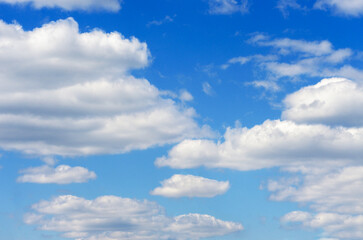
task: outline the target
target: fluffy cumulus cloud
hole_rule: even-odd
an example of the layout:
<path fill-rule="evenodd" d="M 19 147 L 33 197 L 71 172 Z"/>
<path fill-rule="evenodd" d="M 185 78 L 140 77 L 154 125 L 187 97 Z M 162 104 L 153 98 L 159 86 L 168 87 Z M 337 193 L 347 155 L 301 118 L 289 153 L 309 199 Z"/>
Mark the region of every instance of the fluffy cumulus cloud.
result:
<path fill-rule="evenodd" d="M 23 220 L 28 224 L 38 225 L 40 229 L 50 231 L 61 232 L 63 237 L 81 240 L 94 240 L 147 239 L 151 240 L 168 239 L 184 240 L 220 236 L 242 230 L 242 224 L 220 220 L 208 215 L 194 214 L 189 214 L 172 217 L 166 216 L 163 208 L 155 203 L 147 201 L 141 201 L 113 196 L 103 196 L 93 200 L 87 200 L 83 198 L 68 195 L 66 196 L 60 196 L 49 201 L 42 201 L 32 206 L 33 212 L 26 215 Z"/>
<path fill-rule="evenodd" d="M 98 11 L 103 10 L 115 12 L 119 11 L 121 8 L 121 2 L 123 1 L 117 0 L 101 0 L 103 1 L 95 0 L 40 0 L 0 0 L 0 3 L 15 4 L 21 5 L 25 4 L 29 4 L 33 7 L 37 9 L 46 8 L 60 8 L 69 11 L 75 10 L 92 11 Z"/>
<path fill-rule="evenodd" d="M 209 13 L 212 14 L 220 14 L 224 15 L 236 13 L 244 13 L 248 12 L 248 1 L 246 0 L 209 0 Z"/>
<path fill-rule="evenodd" d="M 355 128 L 331 127 L 319 124 L 312 125 L 306 124 L 298 124 L 291 121 L 270 120 L 266 120 L 263 124 L 254 126 L 253 128 L 228 128 L 224 136 L 224 142 L 215 142 L 211 140 L 198 139 L 196 140 L 184 140 L 169 151 L 168 156 L 162 157 L 156 160 L 156 166 L 168 166 L 174 168 L 193 168 L 202 166 L 216 168 L 227 168 L 243 170 L 244 171 L 275 167 L 290 167 L 302 164 L 327 164 L 338 165 L 347 162 L 355 162 L 360 161 L 363 151 L 363 128 Z"/>
<path fill-rule="evenodd" d="M 81 167 L 72 167 L 65 165 L 60 165 L 55 168 L 45 165 L 45 166 L 29 168 L 27 169 L 21 170 L 22 175 L 17 179 L 18 182 L 27 183 L 39 183 L 43 184 L 50 183 L 60 184 L 79 183 L 83 183 L 96 178 L 96 174 L 88 169 Z"/>
<path fill-rule="evenodd" d="M 363 77 L 362 71 L 350 65 L 349 62 L 357 53 L 348 48 L 335 49 L 332 43 L 326 40 L 320 41 L 313 41 L 299 40 L 287 38 L 272 38 L 267 35 L 261 34 L 256 34 L 247 41 L 256 46 L 270 49 L 268 54 L 264 55 L 259 54 L 255 55 L 234 57 L 221 66 L 226 70 L 230 65 L 235 64 L 243 65 L 249 63 L 258 68 L 264 77 L 264 80 L 257 80 L 251 83 L 252 85 L 274 91 L 282 89 L 278 86 L 282 84 L 281 79 L 296 81 L 303 77 L 305 78 L 320 77 L 343 77 L 358 81 Z"/>
<path fill-rule="evenodd" d="M 282 225 L 289 228 L 298 227 L 322 230 L 322 239 L 363 239 L 362 229 L 363 209 L 362 201 L 363 195 L 363 173 L 362 158 L 363 154 L 362 97 L 361 83 L 341 78 L 324 79 L 315 85 L 305 87 L 287 96 L 284 102 L 286 107 L 282 114 L 283 120 L 267 120 L 263 123 L 250 128 L 228 128 L 222 140 L 216 141 L 204 139 L 185 140 L 173 147 L 167 155 L 156 160 L 156 165 L 177 168 L 194 168 L 202 166 L 213 168 L 226 168 L 237 169 L 245 171 L 249 170 L 278 167 L 287 174 L 285 178 L 269 180 L 266 187 L 271 193 L 270 199 L 276 201 L 289 201 L 299 203 L 310 208 L 312 212 L 302 212 L 298 211 L 289 213 L 281 219 Z"/>
<path fill-rule="evenodd" d="M 177 174 L 168 179 L 161 182 L 162 186 L 155 189 L 150 193 L 153 195 L 158 195 L 166 197 L 172 197 L 176 198 L 181 197 L 214 197 L 217 195 L 224 194 L 228 190 L 230 186 L 228 181 L 224 182 L 191 175 L 183 175 Z"/>
<path fill-rule="evenodd" d="M 363 104 L 363 88 L 355 82 L 346 79 L 338 78 L 334 78 L 332 79 L 325 79 L 315 85 L 305 87 L 294 93 L 287 96 L 287 97 L 284 101 L 286 109 L 282 114 L 282 118 L 285 119 L 300 123 L 323 123 L 329 125 L 354 126 L 363 126 L 363 113 L 360 109 Z"/>
<path fill-rule="evenodd" d="M 363 0 L 319 0 L 315 3 L 314 8 L 321 9 L 332 9 L 335 13 L 344 15 L 357 17 L 363 15 Z"/>
<path fill-rule="evenodd" d="M 194 110 L 176 102 L 176 100 L 168 97 L 145 79 L 138 79 L 131 76 L 128 71 L 147 66 L 150 55 L 146 45 L 135 38 L 127 39 L 118 32 L 107 33 L 97 30 L 80 33 L 76 22 L 70 18 L 50 23 L 30 31 L 24 31 L 20 25 L 0 22 L 0 79 L 2 87 L 0 91 L 0 147 L 7 150 L 16 150 L 35 155 L 60 155 L 67 156 L 109 153 L 119 153 L 136 149 L 144 149 L 152 146 L 180 141 L 186 137 L 208 134 L 209 130 L 200 128 L 194 120 Z"/>

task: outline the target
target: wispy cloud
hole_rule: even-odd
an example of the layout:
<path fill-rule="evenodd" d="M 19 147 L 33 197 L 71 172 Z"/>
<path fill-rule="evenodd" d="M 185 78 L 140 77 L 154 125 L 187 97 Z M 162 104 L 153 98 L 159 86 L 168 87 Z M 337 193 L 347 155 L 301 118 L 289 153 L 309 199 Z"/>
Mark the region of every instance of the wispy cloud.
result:
<path fill-rule="evenodd" d="M 173 17 L 167 16 L 163 19 L 159 20 L 154 20 L 147 23 L 148 28 L 149 27 L 154 25 L 159 26 L 163 24 L 173 22 L 175 17 L 177 16 L 174 15 Z"/>
<path fill-rule="evenodd" d="M 237 13 L 241 13 L 243 14 L 248 12 L 248 1 L 246 0 L 209 0 L 209 12 L 210 14 L 219 15 L 225 15 Z"/>
<path fill-rule="evenodd" d="M 46 1 L 42 0 L 0 0 L 0 3 L 17 4 L 29 4 L 33 7 L 37 9 L 46 8 L 60 8 L 69 11 L 77 10 L 88 11 L 101 11 L 105 10 L 107 11 L 116 12 L 120 10 L 122 1 L 120 0 L 104 0 L 100 1 L 88 0 L 77 1 L 61 0 L 50 0 Z"/>

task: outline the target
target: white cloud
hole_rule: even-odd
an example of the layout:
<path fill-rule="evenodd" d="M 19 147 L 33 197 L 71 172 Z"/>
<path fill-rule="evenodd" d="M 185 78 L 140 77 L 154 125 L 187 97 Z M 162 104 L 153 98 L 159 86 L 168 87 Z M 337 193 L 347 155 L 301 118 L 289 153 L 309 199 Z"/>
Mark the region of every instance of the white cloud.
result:
<path fill-rule="evenodd" d="M 304 8 L 296 1 L 298 0 L 279 0 L 276 7 L 279 9 L 284 16 L 285 17 L 287 17 L 289 14 L 288 9 L 295 9 L 300 10 Z"/>
<path fill-rule="evenodd" d="M 202 85 L 202 89 L 204 93 L 210 96 L 214 95 L 215 92 L 214 91 L 212 87 L 208 82 L 204 82 Z"/>
<path fill-rule="evenodd" d="M 356 52 L 348 48 L 335 49 L 331 42 L 326 40 L 320 41 L 313 41 L 299 40 L 287 38 L 280 38 L 272 39 L 268 36 L 263 34 L 256 34 L 248 40 L 248 43 L 263 47 L 269 47 L 271 52 L 265 55 L 240 56 L 231 59 L 226 63 L 222 65 L 222 69 L 226 69 L 232 64 L 238 63 L 243 64 L 250 62 L 259 69 L 260 78 L 265 78 L 249 84 L 259 87 L 263 87 L 268 90 L 276 91 L 280 89 L 283 82 L 287 79 L 292 82 L 296 82 L 302 77 L 319 77 L 323 78 L 328 77 L 338 77 L 349 78 L 356 81 L 362 81 L 363 72 L 349 65 L 348 62 L 355 56 Z"/>
<path fill-rule="evenodd" d="M 274 39 L 270 40 L 267 36 L 263 38 L 251 38 L 250 41 L 261 46 L 269 46 L 274 48 L 278 50 L 280 54 L 303 53 L 312 56 L 320 56 L 333 53 L 333 47 L 331 43 L 327 40 L 319 41 L 310 41 L 290 39 L 291 38 Z"/>
<path fill-rule="evenodd" d="M 268 184 L 268 190 L 272 192 L 271 199 L 277 201 L 290 201 L 308 204 L 310 204 L 311 208 L 319 212 L 334 212 L 342 214 L 363 214 L 363 203 L 361 200 L 363 197 L 363 166 L 350 166 L 343 168 L 336 169 L 331 170 L 326 173 L 314 173 L 311 171 L 304 173 L 304 178 L 298 181 L 290 179 L 289 181 L 284 179 L 278 180 L 270 180 Z"/>
<path fill-rule="evenodd" d="M 329 237 L 334 237 L 329 239 L 363 239 L 362 223 L 363 225 L 363 215 L 357 215 L 355 216 L 322 212 L 324 213 L 312 214 L 308 213 L 299 211 L 294 211 L 283 216 L 281 220 L 284 225 L 291 226 L 295 227 L 300 225 L 305 228 L 318 229 L 325 229 L 323 234 Z"/>
<path fill-rule="evenodd" d="M 16 150 L 35 155 L 60 155 L 67 156 L 109 153 L 119 153 L 136 149 L 144 149 L 152 146 L 176 142 L 188 137 L 208 134 L 208 130 L 199 128 L 194 119 L 195 114 L 193 109 L 184 107 L 170 98 L 166 98 L 163 93 L 144 79 L 136 79 L 128 74 L 129 70 L 145 67 L 149 62 L 149 52 L 146 45 L 135 38 L 127 39 L 117 32 L 105 33 L 97 29 L 86 33 L 79 33 L 78 25 L 72 18 L 50 23 L 31 31 L 24 31 L 19 25 L 0 23 L 0 80 L 2 87 L 0 91 L 0 147 L 6 150 Z"/>
<path fill-rule="evenodd" d="M 209 0 L 209 13 L 212 14 L 220 14 L 224 15 L 236 13 L 247 13 L 248 11 L 248 1 L 246 0 Z"/>
<path fill-rule="evenodd" d="M 101 0 L 103 1 L 95 0 L 73 0 L 75 1 L 69 0 L 0 0 L 0 3 L 17 4 L 31 4 L 31 6 L 37 9 L 46 8 L 59 8 L 63 9 L 67 11 L 77 10 L 88 11 L 97 11 L 104 10 L 114 12 L 120 11 L 122 1 L 116 0 Z"/>
<path fill-rule="evenodd" d="M 157 159 L 156 166 L 167 166 L 180 169 L 189 168 L 194 168 L 202 166 L 214 168 L 228 168 L 241 170 L 245 171 L 265 168 L 294 166 L 303 164 L 314 165 L 320 164 L 326 166 L 329 164 L 342 164 L 348 162 L 352 162 L 359 161 L 363 153 L 363 128 L 354 128 L 332 127 L 316 124 L 317 125 L 299 124 L 290 121 L 270 120 L 266 120 L 263 124 L 254 126 L 253 128 L 228 128 L 224 136 L 224 142 L 217 141 L 217 143 L 211 140 L 184 140 L 169 151 L 168 155 Z"/>
<path fill-rule="evenodd" d="M 161 183 L 162 186 L 155 189 L 150 193 L 153 195 L 158 195 L 166 197 L 172 197 L 176 198 L 183 197 L 206 197 L 210 198 L 219 195 L 224 194 L 228 190 L 230 186 L 228 181 L 224 182 L 219 181 L 205 178 L 191 175 L 181 175 L 177 174 L 172 176 L 171 178 L 163 181 Z"/>
<path fill-rule="evenodd" d="M 96 178 L 96 174 L 88 169 L 81 167 L 72 167 L 65 165 L 60 165 L 55 168 L 45 165 L 45 166 L 30 168 L 19 171 L 24 174 L 16 180 L 23 183 L 39 183 L 43 184 L 50 183 L 62 184 L 79 183 L 83 183 Z"/>
<path fill-rule="evenodd" d="M 191 93 L 184 89 L 185 90 L 181 90 L 179 95 L 179 99 L 184 102 L 188 101 L 192 101 L 193 99 L 193 95 L 192 97 Z"/>
<path fill-rule="evenodd" d="M 169 16 L 165 16 L 165 18 L 161 20 L 157 20 L 149 21 L 151 22 L 147 23 L 147 26 L 151 26 L 154 25 L 159 26 L 163 24 L 173 22 L 174 20 L 173 18 Z"/>
<path fill-rule="evenodd" d="M 53 231 L 63 233 L 62 237 L 71 238 L 75 238 L 81 240 L 92 240 L 145 239 L 152 240 L 167 239 L 174 239 L 179 240 L 196 239 L 226 235 L 243 229 L 242 225 L 237 223 L 224 221 L 220 220 L 208 215 L 194 214 L 189 214 L 172 217 L 166 216 L 163 208 L 155 203 L 147 201 L 141 201 L 113 196 L 103 196 L 93 200 L 89 200 L 69 195 L 67 196 L 60 196 L 49 201 L 42 201 L 32 206 L 34 212 L 27 214 L 24 218 L 25 223 L 33 225 L 39 225 L 40 230 Z"/>
<path fill-rule="evenodd" d="M 287 108 L 282 115 L 285 120 L 267 120 L 263 123 L 250 128 L 241 127 L 227 128 L 223 140 L 216 141 L 205 139 L 185 140 L 173 147 L 167 155 L 156 160 L 156 165 L 161 166 L 168 166 L 174 168 L 191 168 L 203 166 L 229 168 L 243 170 L 250 170 L 274 167 L 313 166 L 318 164 L 340 166 L 352 163 L 359 163 L 363 151 L 361 147 L 363 143 L 363 129 L 360 125 L 363 117 L 360 105 L 362 93 L 357 84 L 346 79 L 334 79 L 324 79 L 318 84 L 306 87 L 288 96 L 285 101 Z M 354 121 L 344 116 L 353 116 Z"/>
<path fill-rule="evenodd" d="M 334 79 L 324 79 L 315 85 L 305 87 L 294 93 L 287 96 L 284 101 L 286 108 L 282 114 L 282 119 L 291 120 L 298 123 L 321 123 L 329 125 L 358 126 L 363 126 L 363 113 L 362 109 L 363 103 L 363 88 L 354 82 L 346 79 L 332 78 Z"/>
<path fill-rule="evenodd" d="M 363 0 L 317 0 L 314 6 L 314 8 L 321 9 L 332 9 L 335 13 L 350 16 L 358 17 L 362 15 L 363 15 Z"/>

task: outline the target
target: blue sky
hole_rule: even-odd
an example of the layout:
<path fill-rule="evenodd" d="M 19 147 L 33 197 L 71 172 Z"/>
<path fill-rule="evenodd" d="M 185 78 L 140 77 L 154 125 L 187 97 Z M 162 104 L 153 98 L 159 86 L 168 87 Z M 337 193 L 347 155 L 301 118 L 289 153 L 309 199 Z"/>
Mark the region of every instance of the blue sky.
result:
<path fill-rule="evenodd" d="M 137 0 L 77 1 L 55 0 L 0 0 L 0 239 L 13 240 L 67 239 L 82 240 L 231 239 L 278 240 L 346 240 L 363 239 L 363 167 L 362 163 L 363 147 L 363 51 L 362 46 L 363 0 L 211 0 L 177 1 L 165 0 L 147 1 Z"/>

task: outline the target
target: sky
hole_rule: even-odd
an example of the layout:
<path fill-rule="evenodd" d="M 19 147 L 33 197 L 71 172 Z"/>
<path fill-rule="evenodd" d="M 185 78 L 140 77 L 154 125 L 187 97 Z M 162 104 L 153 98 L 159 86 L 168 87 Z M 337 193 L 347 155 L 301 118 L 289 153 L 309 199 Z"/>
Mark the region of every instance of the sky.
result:
<path fill-rule="evenodd" d="M 204 239 L 217 240 L 350 240 L 363 239 L 363 66 L 363 0 L 182 0 L 0 0 L 0 240 L 195 240 Z"/>

